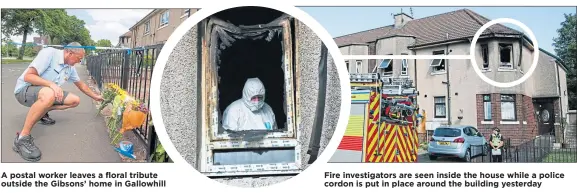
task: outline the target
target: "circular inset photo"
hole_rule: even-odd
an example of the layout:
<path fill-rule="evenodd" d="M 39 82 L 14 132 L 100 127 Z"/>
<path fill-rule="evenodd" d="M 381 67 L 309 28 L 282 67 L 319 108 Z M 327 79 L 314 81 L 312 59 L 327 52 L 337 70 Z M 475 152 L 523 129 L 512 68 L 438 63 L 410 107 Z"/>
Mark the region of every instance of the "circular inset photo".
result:
<path fill-rule="evenodd" d="M 181 37 L 170 37 L 178 40 L 175 47 L 163 49 L 170 52 L 163 69 L 156 68 L 154 73 L 162 73 L 158 92 L 151 95 L 158 95 L 160 110 L 152 112 L 155 119 L 159 117 L 172 143 L 182 158 L 201 173 L 222 183 L 244 187 L 266 186 L 287 180 L 301 173 L 318 158 L 330 141 L 337 126 L 342 107 L 341 84 L 335 63 L 326 46 L 312 29 L 294 17 L 278 10 L 264 7 L 235 7 L 214 13 L 193 26 Z M 333 50 L 339 50 L 332 41 Z M 158 128 L 159 134 L 164 129 Z"/>

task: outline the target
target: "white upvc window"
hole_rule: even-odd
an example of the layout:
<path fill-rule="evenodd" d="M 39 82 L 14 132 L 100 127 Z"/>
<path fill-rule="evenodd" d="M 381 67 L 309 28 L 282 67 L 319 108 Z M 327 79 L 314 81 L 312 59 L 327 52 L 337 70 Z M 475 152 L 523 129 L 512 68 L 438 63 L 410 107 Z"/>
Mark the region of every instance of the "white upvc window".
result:
<path fill-rule="evenodd" d="M 149 20 L 145 22 L 144 29 L 144 35 L 149 34 L 150 32 L 150 22 L 151 24 L 150 20 Z"/>
<path fill-rule="evenodd" d="M 356 73 L 362 73 L 362 62 L 363 64 L 362 60 L 357 60 L 356 62 L 356 66 L 355 70 L 356 68 Z"/>
<path fill-rule="evenodd" d="M 168 10 L 166 11 L 161 15 L 160 19 L 160 23 L 159 27 L 163 27 L 169 24 L 169 19 L 170 11 Z"/>
<path fill-rule="evenodd" d="M 408 64 L 408 60 L 406 59 L 402 59 L 401 72 L 401 76 L 407 76 L 409 75 L 408 70 L 409 69 Z"/>

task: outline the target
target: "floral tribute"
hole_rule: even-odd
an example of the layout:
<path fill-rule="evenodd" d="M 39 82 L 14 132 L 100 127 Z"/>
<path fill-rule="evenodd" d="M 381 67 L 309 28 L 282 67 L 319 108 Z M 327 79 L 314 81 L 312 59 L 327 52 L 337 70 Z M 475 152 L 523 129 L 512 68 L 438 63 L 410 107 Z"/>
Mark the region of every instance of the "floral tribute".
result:
<path fill-rule="evenodd" d="M 145 123 L 148 111 L 146 105 L 128 95 L 126 91 L 121 88 L 117 85 L 109 82 L 105 87 L 102 95 L 104 100 L 100 105 L 98 112 L 100 113 L 104 108 L 110 104 L 112 104 L 112 114 L 108 117 L 107 126 L 109 130 L 109 135 L 112 140 L 111 144 L 116 145 L 122 137 L 125 131 L 131 130 L 139 127 Z"/>

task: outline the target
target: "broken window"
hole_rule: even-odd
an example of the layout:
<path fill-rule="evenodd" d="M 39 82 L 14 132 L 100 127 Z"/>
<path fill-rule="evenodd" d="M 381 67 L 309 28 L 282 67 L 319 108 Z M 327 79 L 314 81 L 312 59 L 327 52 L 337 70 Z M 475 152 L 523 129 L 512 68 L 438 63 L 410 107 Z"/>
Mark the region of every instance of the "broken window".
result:
<path fill-rule="evenodd" d="M 362 68 L 362 61 L 361 60 L 357 60 L 356 63 L 356 73 L 361 73 L 362 71 L 361 72 Z"/>
<path fill-rule="evenodd" d="M 294 38 L 294 19 L 284 13 L 271 9 L 259 7 L 244 7 L 224 10 L 203 21 L 202 40 L 202 98 L 204 110 L 203 131 L 207 131 L 201 139 L 203 143 L 201 171 L 210 176 L 237 175 L 239 171 L 253 176 L 269 172 L 298 173 L 300 169 L 300 147 L 297 140 L 295 105 L 296 82 L 294 74 L 296 67 L 292 57 L 295 51 Z M 254 94 L 248 94 L 244 86 L 257 82 L 265 92 Z M 260 113 L 252 113 L 255 107 Z"/>
<path fill-rule="evenodd" d="M 489 51 L 488 44 L 482 44 L 481 46 L 481 50 L 483 62 L 483 69 L 488 69 L 489 67 Z"/>
<path fill-rule="evenodd" d="M 392 76 L 393 74 L 393 64 L 392 59 L 384 59 L 379 66 L 379 70 L 380 69 L 382 70 L 382 74 L 384 77 L 388 76 Z"/>
<path fill-rule="evenodd" d="M 443 59 L 433 59 L 430 65 L 432 68 L 433 73 L 444 72 L 445 72 L 445 60 Z M 434 50 L 433 55 L 443 55 L 445 54 L 444 50 L 439 50 L 441 51 L 435 51 Z"/>
<path fill-rule="evenodd" d="M 345 61 L 347 70 L 348 73 L 349 71 L 349 61 Z"/>
<path fill-rule="evenodd" d="M 500 62 L 501 63 L 500 67 L 502 68 L 506 68 L 511 69 L 513 68 L 513 49 L 512 44 L 508 44 L 503 43 L 499 44 Z"/>

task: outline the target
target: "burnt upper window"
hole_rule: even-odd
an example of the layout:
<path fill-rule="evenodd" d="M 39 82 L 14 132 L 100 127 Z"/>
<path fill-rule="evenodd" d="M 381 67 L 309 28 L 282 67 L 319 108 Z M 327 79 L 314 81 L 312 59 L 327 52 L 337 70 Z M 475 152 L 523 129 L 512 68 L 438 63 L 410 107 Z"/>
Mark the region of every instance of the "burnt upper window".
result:
<path fill-rule="evenodd" d="M 483 62 L 483 69 L 488 69 L 489 67 L 489 49 L 488 44 L 481 44 L 481 51 Z"/>
<path fill-rule="evenodd" d="M 500 63 L 501 63 L 500 66 L 502 68 L 513 68 L 513 45 L 509 43 L 500 43 L 499 45 Z"/>

